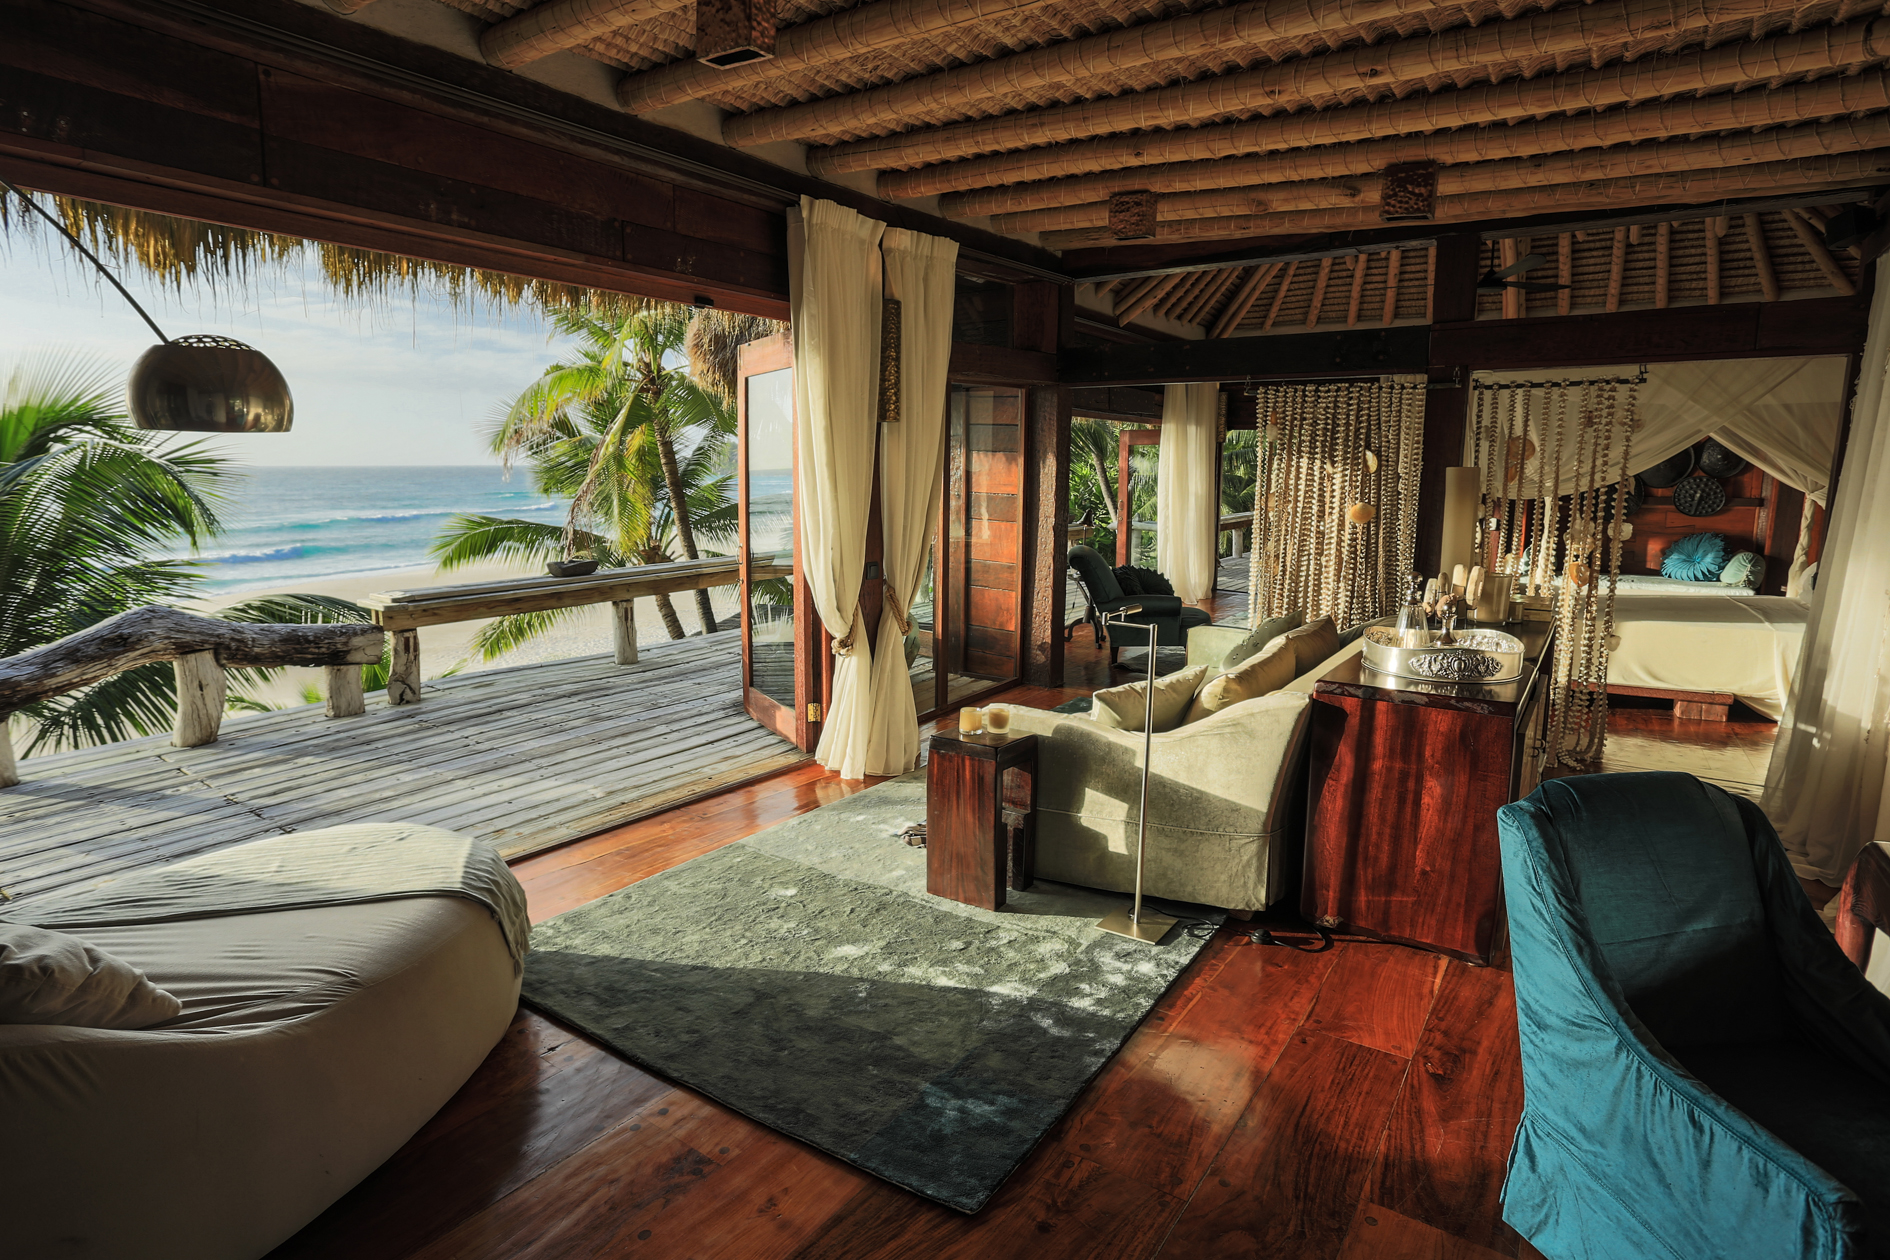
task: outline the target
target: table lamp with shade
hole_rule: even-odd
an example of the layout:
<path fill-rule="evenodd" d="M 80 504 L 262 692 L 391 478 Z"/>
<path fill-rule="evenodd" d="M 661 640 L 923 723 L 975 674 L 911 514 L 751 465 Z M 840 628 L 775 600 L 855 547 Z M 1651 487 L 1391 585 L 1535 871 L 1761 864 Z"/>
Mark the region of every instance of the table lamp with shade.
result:
<path fill-rule="evenodd" d="M 1132 621 L 1132 617 L 1143 612 L 1140 604 L 1131 604 L 1104 616 L 1111 640 L 1116 642 L 1118 631 L 1127 628 L 1139 628 L 1145 632 L 1147 665 L 1145 686 L 1144 745 L 1139 821 L 1135 857 L 1134 897 L 1130 909 L 1114 911 L 1096 924 L 1098 929 L 1149 944 L 1158 944 L 1170 928 L 1178 922 L 1177 918 L 1144 910 L 1143 884 L 1153 732 L 1153 688 L 1157 652 L 1157 627 L 1151 623 Z"/>

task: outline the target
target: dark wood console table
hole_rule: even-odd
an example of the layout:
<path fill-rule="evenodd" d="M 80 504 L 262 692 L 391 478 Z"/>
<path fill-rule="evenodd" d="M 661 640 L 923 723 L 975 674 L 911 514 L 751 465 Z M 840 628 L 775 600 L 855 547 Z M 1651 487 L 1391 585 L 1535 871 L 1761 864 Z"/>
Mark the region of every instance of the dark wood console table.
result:
<path fill-rule="evenodd" d="M 1479 964 L 1489 963 L 1499 943 L 1502 878 L 1495 815 L 1498 808 L 1533 791 L 1538 779 L 1537 751 L 1549 680 L 1544 667 L 1552 628 L 1544 621 L 1502 627 L 1523 641 L 1526 660 L 1521 678 L 1501 684 L 1448 684 L 1398 678 L 1367 668 L 1360 657 L 1349 658 L 1316 682 L 1312 707 L 1309 814 L 1301 910 L 1307 918 L 1329 928 L 1410 944 Z"/>
<path fill-rule="evenodd" d="M 928 754 L 926 878 L 927 892 L 994 911 L 1004 905 L 1007 887 L 1020 891 L 1029 888 L 1034 878 L 1034 819 L 1038 741 L 1036 736 L 940 733 L 932 737 Z"/>

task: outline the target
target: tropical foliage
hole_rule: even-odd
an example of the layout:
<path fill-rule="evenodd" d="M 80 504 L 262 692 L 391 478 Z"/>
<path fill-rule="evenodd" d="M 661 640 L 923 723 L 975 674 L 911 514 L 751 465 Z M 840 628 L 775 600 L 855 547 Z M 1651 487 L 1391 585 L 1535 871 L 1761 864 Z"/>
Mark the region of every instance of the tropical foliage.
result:
<path fill-rule="evenodd" d="M 626 312 L 552 311 L 554 329 L 574 342 L 572 354 L 551 366 L 506 407 L 491 430 L 491 448 L 509 465 L 526 464 L 536 489 L 571 502 L 565 526 L 473 514 L 455 517 L 434 545 L 434 554 L 443 569 L 494 559 L 537 564 L 585 553 L 607 567 L 660 562 L 703 555 L 702 547 L 732 547 L 737 525 L 733 469 L 733 350 L 740 341 L 766 332 L 766 322 L 699 312 L 670 304 L 651 303 Z M 481 629 L 474 644 L 488 660 L 542 634 L 578 610 L 562 609 L 501 617 Z M 654 601 L 670 637 L 683 638 L 684 628 L 668 595 Z M 704 634 L 717 629 L 708 591 L 698 591 L 696 612 Z"/>
<path fill-rule="evenodd" d="M 0 657 L 43 645 L 143 604 L 185 604 L 202 598 L 200 568 L 175 554 L 199 546 L 222 528 L 217 512 L 236 467 L 198 442 L 181 442 L 131 428 L 121 408 L 122 383 L 107 365 L 69 355 L 49 354 L 20 362 L 6 372 L 0 391 Z M 169 728 L 176 708 L 172 666 L 159 663 L 126 671 L 91 687 L 24 709 L 35 728 L 28 752 L 105 743 Z M 218 615 L 245 621 L 362 620 L 357 607 L 307 596 L 282 596 L 236 606 Z M 239 688 L 265 680 L 269 671 L 233 671 L 236 708 L 257 706 Z"/>

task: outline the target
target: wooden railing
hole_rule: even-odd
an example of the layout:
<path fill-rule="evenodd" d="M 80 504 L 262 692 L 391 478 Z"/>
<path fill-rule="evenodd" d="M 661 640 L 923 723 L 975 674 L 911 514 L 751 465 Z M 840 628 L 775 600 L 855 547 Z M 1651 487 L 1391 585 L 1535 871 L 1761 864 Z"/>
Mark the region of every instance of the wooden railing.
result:
<path fill-rule="evenodd" d="M 375 593 L 362 600 L 378 624 L 392 634 L 391 668 L 387 690 L 390 705 L 412 704 L 420 701 L 421 666 L 418 632 L 421 627 L 521 613 L 605 603 L 611 604 L 615 659 L 619 665 L 638 661 L 634 602 L 638 598 L 737 583 L 738 559 L 731 556 L 604 570 L 578 578 L 533 577 L 472 584 Z"/>
<path fill-rule="evenodd" d="M 0 788 L 20 782 L 7 723 L 14 710 L 85 687 L 132 668 L 168 660 L 174 663 L 178 700 L 172 743 L 180 748 L 198 746 L 216 740 L 227 699 L 226 668 L 300 666 L 327 667 L 328 717 L 352 716 L 366 711 L 360 667 L 380 660 L 386 635 L 380 627 L 366 624 L 258 624 L 230 622 L 152 605 L 122 613 L 53 643 L 0 660 Z"/>

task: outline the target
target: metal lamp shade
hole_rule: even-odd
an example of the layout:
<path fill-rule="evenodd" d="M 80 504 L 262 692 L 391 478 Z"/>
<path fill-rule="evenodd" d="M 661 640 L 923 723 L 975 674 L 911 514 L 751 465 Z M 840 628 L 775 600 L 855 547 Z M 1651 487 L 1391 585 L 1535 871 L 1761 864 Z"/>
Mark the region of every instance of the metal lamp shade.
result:
<path fill-rule="evenodd" d="M 129 411 L 137 428 L 149 430 L 212 432 L 287 432 L 292 427 L 293 399 L 283 375 L 264 354 L 240 342 L 218 336 L 186 336 L 152 347 L 141 356 L 131 371 L 128 390 Z"/>

